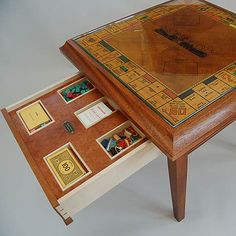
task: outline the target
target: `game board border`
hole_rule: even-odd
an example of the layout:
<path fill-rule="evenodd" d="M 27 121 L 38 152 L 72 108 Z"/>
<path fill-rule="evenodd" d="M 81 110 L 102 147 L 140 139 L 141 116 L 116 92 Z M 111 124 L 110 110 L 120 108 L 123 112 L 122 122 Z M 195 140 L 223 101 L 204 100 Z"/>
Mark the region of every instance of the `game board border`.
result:
<path fill-rule="evenodd" d="M 164 6 L 168 7 L 170 6 L 172 7 L 176 5 L 168 5 L 171 1 L 152 7 L 141 12 L 111 23 L 104 26 L 100 27 L 85 34 L 80 35 L 72 38 L 73 42 L 79 47 L 87 54 L 98 64 L 107 71 L 127 88 L 136 96 L 140 99 L 152 110 L 156 113 L 170 125 L 174 128 L 178 126 L 216 101 L 235 90 L 236 86 L 232 87 L 231 84 L 229 89 L 223 93 L 220 93 L 213 89 L 209 87 L 205 84 L 210 90 L 212 90 L 218 94 L 217 97 L 210 101 L 201 95 L 202 94 L 197 93 L 200 97 L 204 98 L 207 102 L 206 104 L 197 109 L 196 109 L 182 99 L 181 96 L 188 91 L 192 90 L 195 87 L 202 83 L 206 82 L 209 78 L 214 77 L 220 81 L 227 85 L 224 81 L 216 77 L 215 75 L 225 70 L 229 67 L 235 64 L 235 62 L 232 63 L 223 68 L 199 82 L 190 87 L 179 94 L 175 92 L 176 97 L 156 108 L 148 101 L 147 101 L 150 97 L 147 100 L 137 93 L 139 92 L 132 88 L 124 81 L 109 68 L 103 63 L 98 59 L 89 51 L 82 45 L 77 40 L 92 34 L 92 35 L 102 29 L 108 28 L 108 27 L 128 20 L 134 18 L 137 20 L 140 16 L 145 15 L 145 13 L 155 12 L 155 10 Z M 191 107 L 194 111 L 182 119 L 175 123 L 170 120 L 163 115 L 159 110 L 160 108 L 177 98 L 179 98 L 185 104 Z M 131 62 L 138 68 L 139 68 L 147 74 L 150 75 L 150 73 L 129 58 L 128 57 L 106 41 L 106 38 L 101 38 L 97 35 L 95 36 L 99 38 L 99 41 L 95 43 L 99 44 L 103 41 L 117 52 L 122 56 L 126 58 Z M 225 11 L 227 13 L 232 14 L 232 13 L 222 8 L 209 4 L 205 1 L 199 0 L 200 4 L 195 5 L 206 5 L 217 8 L 221 11 Z M 162 15 L 157 18 L 171 14 L 177 10 L 186 7 L 191 7 L 194 5 L 180 6 L 175 10 Z M 153 77 L 162 85 L 168 90 L 174 92 L 164 84 L 157 78 L 151 75 Z M 163 90 L 153 95 L 155 96 L 165 90 Z M 139 19 L 141 22 L 142 18 Z M 150 20 L 155 20 L 154 18 Z M 114 60 L 118 58 L 116 57 Z M 141 23 L 144 24 L 144 22 Z"/>

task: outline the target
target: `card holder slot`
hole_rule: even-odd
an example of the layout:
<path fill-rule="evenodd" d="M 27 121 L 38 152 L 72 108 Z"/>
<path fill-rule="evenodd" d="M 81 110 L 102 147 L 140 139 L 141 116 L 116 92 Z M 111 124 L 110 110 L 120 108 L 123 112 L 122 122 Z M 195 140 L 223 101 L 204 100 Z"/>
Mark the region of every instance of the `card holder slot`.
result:
<path fill-rule="evenodd" d="M 106 97 L 101 97 L 103 98 L 98 99 L 95 101 L 80 109 L 74 113 L 75 115 L 84 126 L 87 129 L 93 126 L 99 122 L 113 114 L 113 113 L 117 111 L 109 101 Z"/>

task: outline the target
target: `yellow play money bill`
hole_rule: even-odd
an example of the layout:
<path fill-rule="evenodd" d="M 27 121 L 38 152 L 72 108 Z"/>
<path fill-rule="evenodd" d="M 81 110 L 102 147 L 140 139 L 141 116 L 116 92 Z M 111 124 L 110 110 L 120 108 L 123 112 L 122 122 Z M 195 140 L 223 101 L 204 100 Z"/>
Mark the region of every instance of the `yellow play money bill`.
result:
<path fill-rule="evenodd" d="M 67 147 L 64 148 L 45 158 L 45 160 L 50 168 L 54 176 L 61 187 L 63 191 L 64 190 L 83 177 L 86 173 L 86 172 L 82 166 L 78 162 L 76 157 L 72 151 Z"/>

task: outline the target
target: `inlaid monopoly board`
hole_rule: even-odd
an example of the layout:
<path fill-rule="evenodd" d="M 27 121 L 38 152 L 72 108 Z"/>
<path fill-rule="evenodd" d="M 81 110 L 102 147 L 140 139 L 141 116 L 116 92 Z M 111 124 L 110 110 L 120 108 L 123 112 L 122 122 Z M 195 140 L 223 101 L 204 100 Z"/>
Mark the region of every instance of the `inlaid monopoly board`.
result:
<path fill-rule="evenodd" d="M 73 38 L 74 42 L 98 63 L 144 102 L 148 106 L 172 126 L 175 127 L 217 100 L 226 94 L 233 91 L 236 85 L 236 15 L 202 1 L 194 1 L 190 5 L 183 4 L 179 1 L 173 1 L 155 7 L 92 31 L 83 35 Z"/>

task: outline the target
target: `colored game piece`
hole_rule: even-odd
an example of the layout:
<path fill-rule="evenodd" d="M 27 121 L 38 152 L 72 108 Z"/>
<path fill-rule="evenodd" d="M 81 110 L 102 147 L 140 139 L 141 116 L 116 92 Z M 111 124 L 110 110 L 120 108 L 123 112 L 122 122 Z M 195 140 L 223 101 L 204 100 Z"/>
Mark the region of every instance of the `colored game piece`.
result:
<path fill-rule="evenodd" d="M 114 156 L 119 152 L 114 148 L 116 147 L 112 147 L 110 150 L 111 155 Z"/>
<path fill-rule="evenodd" d="M 105 149 L 106 149 L 108 145 L 109 141 L 108 139 L 104 139 L 104 141 L 103 139 L 101 143 L 102 145 Z"/>
<path fill-rule="evenodd" d="M 116 146 L 115 149 L 118 154 L 121 150 L 122 152 L 122 147 Z"/>
<path fill-rule="evenodd" d="M 79 94 L 80 92 L 80 86 L 77 86 L 76 89 L 76 93 Z"/>
<path fill-rule="evenodd" d="M 116 146 L 117 144 L 117 142 L 112 138 L 110 138 L 106 149 L 108 151 L 110 151 L 111 148 Z"/>
<path fill-rule="evenodd" d="M 131 140 L 133 144 L 134 143 L 138 141 L 139 139 L 139 137 L 137 136 L 131 136 Z"/>
<path fill-rule="evenodd" d="M 81 95 L 86 93 L 95 87 L 87 80 L 85 80 L 78 84 L 72 85 L 71 87 L 65 88 L 65 89 L 61 91 L 61 94 L 67 102 L 68 102 Z"/>
<path fill-rule="evenodd" d="M 126 141 L 126 146 L 130 146 L 131 144 L 131 140 L 128 138 L 124 139 L 125 143 Z"/>
<path fill-rule="evenodd" d="M 69 98 L 73 98 L 73 94 L 74 93 L 70 92 L 65 95 Z"/>
<path fill-rule="evenodd" d="M 130 126 L 130 127 L 127 128 L 127 131 L 131 133 L 133 134 L 131 135 L 137 136 L 138 134 L 134 129 L 134 128 Z"/>
<path fill-rule="evenodd" d="M 112 147 L 110 150 L 111 155 L 114 156 L 119 153 L 122 149 L 123 148 L 119 147 L 115 146 L 117 147 Z"/>
<path fill-rule="evenodd" d="M 127 146 L 126 142 L 125 141 L 125 140 L 120 139 L 117 144 L 119 144 L 117 145 L 123 149 L 125 149 Z"/>
<path fill-rule="evenodd" d="M 106 149 L 108 151 L 110 151 L 111 147 L 111 145 L 112 139 L 109 139 Z"/>
<path fill-rule="evenodd" d="M 117 144 L 116 140 L 112 139 L 111 143 L 111 147 L 115 147 Z"/>
<path fill-rule="evenodd" d="M 130 132 L 126 129 L 125 130 L 124 135 L 129 138 L 131 137 L 132 133 Z"/>
<path fill-rule="evenodd" d="M 124 130 L 120 131 L 122 132 L 117 133 L 118 135 L 121 139 L 125 139 L 126 137 L 124 133 Z"/>
<path fill-rule="evenodd" d="M 101 141 L 101 145 L 113 156 L 117 154 L 131 145 L 138 141 L 142 137 L 134 130 L 135 129 L 131 126 L 125 129 L 124 129 L 118 133 L 114 133 L 111 138 L 108 139 L 106 138 Z"/>
<path fill-rule="evenodd" d="M 114 134 L 113 137 L 114 140 L 119 141 L 121 139 L 119 135 L 118 134 Z"/>

